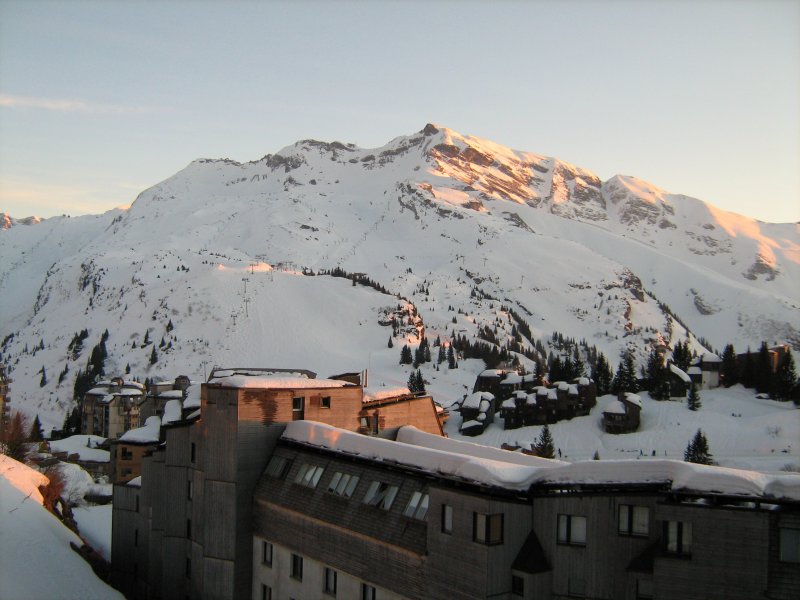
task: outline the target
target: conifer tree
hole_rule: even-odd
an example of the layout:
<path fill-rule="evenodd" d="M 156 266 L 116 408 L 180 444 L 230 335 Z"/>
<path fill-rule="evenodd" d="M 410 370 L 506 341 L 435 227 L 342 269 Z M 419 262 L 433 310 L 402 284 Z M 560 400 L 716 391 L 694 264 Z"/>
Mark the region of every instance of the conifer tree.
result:
<path fill-rule="evenodd" d="M 45 367 L 43 366 L 41 370 L 41 376 L 40 381 L 39 383 L 40 387 L 44 387 L 47 383 L 47 379 Z"/>
<path fill-rule="evenodd" d="M 773 376 L 772 363 L 770 352 L 766 343 L 762 341 L 758 354 L 755 366 L 755 387 L 757 392 L 765 393 L 770 391 Z"/>
<path fill-rule="evenodd" d="M 600 460 L 599 452 L 596 450 L 593 455 L 592 460 Z"/>
<path fill-rule="evenodd" d="M 448 348 L 447 359 L 448 357 L 448 369 L 454 369 L 458 368 L 452 344 Z"/>
<path fill-rule="evenodd" d="M 125 368 L 125 374 L 130 374 L 131 370 L 130 364 L 128 363 Z"/>
<path fill-rule="evenodd" d="M 688 393 L 687 400 L 687 404 L 690 411 L 696 411 L 700 409 L 702 405 L 700 395 L 698 391 L 695 383 L 692 383 Z"/>
<path fill-rule="evenodd" d="M 37 414 L 31 427 L 29 437 L 29 441 L 34 442 L 38 442 L 44 440 L 44 434 L 41 423 Z"/>
<path fill-rule="evenodd" d="M 446 353 L 445 349 L 443 345 L 439 345 L 439 347 L 437 359 L 437 364 L 440 364 L 446 360 Z"/>
<path fill-rule="evenodd" d="M 780 400 L 789 400 L 793 388 L 797 382 L 797 377 L 794 360 L 790 351 L 783 356 L 779 365 L 774 379 L 773 392 L 773 398 Z"/>
<path fill-rule="evenodd" d="M 673 349 L 672 355 L 673 361 L 681 370 L 686 371 L 688 370 L 692 359 L 692 354 L 689 345 L 688 340 L 684 340 L 683 342 L 678 342 Z"/>
<path fill-rule="evenodd" d="M 722 355 L 721 371 L 720 375 L 725 387 L 730 387 L 739 382 L 739 376 L 736 358 L 736 354 L 733 345 L 729 343 L 726 345 Z"/>
<path fill-rule="evenodd" d="M 555 449 L 553 439 L 548 425 L 545 424 L 538 439 L 533 446 L 533 450 L 536 456 L 553 459 L 555 456 Z"/>
<path fill-rule="evenodd" d="M 149 332 L 149 330 L 147 330 L 143 341 L 142 343 L 142 347 L 144 347 L 150 343 Z"/>
<path fill-rule="evenodd" d="M 158 360 L 158 354 L 157 354 L 155 346 L 152 349 L 149 361 L 150 366 L 151 365 L 155 364 Z"/>
<path fill-rule="evenodd" d="M 21 412 L 16 411 L 11 420 L 4 428 L 1 441 L 3 448 L 3 453 L 17 461 L 24 463 L 29 455 L 29 451 L 27 439 L 28 435 L 26 419 Z"/>
<path fill-rule="evenodd" d="M 611 369 L 604 354 L 600 353 L 597 357 L 594 368 L 592 371 L 592 378 L 595 382 L 598 396 L 602 396 L 611 392 L 612 376 Z"/>
<path fill-rule="evenodd" d="M 408 345 L 404 345 L 401 351 L 400 360 L 400 364 L 411 364 L 413 361 L 411 350 Z"/>
<path fill-rule="evenodd" d="M 394 345 L 393 342 L 392 336 L 389 336 L 388 343 L 387 347 L 389 348 L 393 348 Z"/>
<path fill-rule="evenodd" d="M 712 457 L 709 450 L 708 441 L 702 431 L 698 429 L 695 435 L 688 445 L 684 453 L 684 461 L 699 464 L 709 465 L 713 464 Z"/>
<path fill-rule="evenodd" d="M 416 373 L 416 392 L 424 394 L 426 391 L 424 379 L 420 370 L 418 369 Z"/>
<path fill-rule="evenodd" d="M 747 388 L 751 388 L 755 387 L 755 362 L 749 346 L 748 345 L 740 375 L 740 381 L 743 386 Z"/>
<path fill-rule="evenodd" d="M 638 391 L 638 385 L 636 380 L 634 363 L 632 351 L 629 349 L 625 351 L 611 386 L 614 394 L 622 392 L 634 392 Z"/>

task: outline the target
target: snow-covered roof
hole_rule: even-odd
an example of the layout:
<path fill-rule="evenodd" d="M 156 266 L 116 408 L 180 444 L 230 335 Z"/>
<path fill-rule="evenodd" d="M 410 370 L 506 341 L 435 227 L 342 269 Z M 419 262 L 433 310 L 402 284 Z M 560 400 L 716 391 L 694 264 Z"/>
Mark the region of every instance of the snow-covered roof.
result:
<path fill-rule="evenodd" d="M 151 416 L 146 421 L 143 427 L 132 429 L 124 433 L 119 439 L 120 442 L 139 443 L 156 443 L 159 441 L 160 433 L 161 419 L 157 416 Z"/>
<path fill-rule="evenodd" d="M 569 394 L 574 395 L 578 395 L 578 386 L 575 384 L 570 384 L 568 390 L 569 390 Z"/>
<path fill-rule="evenodd" d="M 497 369 L 487 369 L 480 373 L 479 377 L 497 377 L 497 378 L 501 377 L 504 371 Z"/>
<path fill-rule="evenodd" d="M 669 366 L 670 370 L 673 374 L 677 376 L 683 381 L 688 384 L 691 384 L 691 379 L 688 374 L 678 367 L 673 363 L 670 363 Z"/>
<path fill-rule="evenodd" d="M 691 366 L 688 371 L 689 376 L 690 375 L 698 375 L 702 374 L 702 371 L 699 366 Z"/>
<path fill-rule="evenodd" d="M 267 375 L 245 375 L 235 374 L 228 376 L 219 376 L 209 380 L 209 384 L 217 384 L 225 387 L 271 389 L 304 389 L 327 388 L 340 388 L 354 385 L 341 380 L 321 379 L 311 379 L 300 376 L 294 377 L 283 374 L 273 376 Z"/>
<path fill-rule="evenodd" d="M 88 563 L 70 548 L 70 544 L 82 545 L 81 539 L 44 508 L 38 486 L 48 483 L 47 477 L 31 468 L 0 453 L 0 529 L 3 533 L 3 542 L 0 546 L 0 578 L 3 598 L 67 598 L 123 600 L 122 595 L 96 577 Z"/>
<path fill-rule="evenodd" d="M 491 404 L 489 400 L 484 399 L 480 401 L 479 407 L 479 411 L 484 413 L 489 410 Z"/>
<path fill-rule="evenodd" d="M 183 404 L 184 408 L 188 409 L 193 408 L 200 408 L 201 404 L 201 385 L 192 385 L 186 389 L 187 395 L 185 399 Z"/>
<path fill-rule="evenodd" d="M 462 408 L 475 409 L 479 409 L 482 401 L 489 401 L 494 399 L 494 397 L 491 393 L 487 392 L 475 392 L 470 394 L 463 400 L 462 404 Z"/>
<path fill-rule="evenodd" d="M 473 482 L 477 484 L 514 490 L 528 490 L 531 486 L 629 484 L 664 484 L 677 491 L 800 501 L 800 477 L 794 474 L 776 475 L 669 460 L 622 460 L 584 461 L 571 464 L 462 442 L 425 433 L 411 426 L 404 426 L 399 430 L 396 441 L 365 436 L 313 421 L 295 421 L 287 425 L 282 438 L 342 453 L 382 461 L 388 461 L 434 474 Z M 472 420 L 461 427 L 467 427 L 480 424 Z"/>
<path fill-rule="evenodd" d="M 642 406 L 641 397 L 631 392 L 625 392 L 625 400 L 641 408 Z"/>
<path fill-rule="evenodd" d="M 364 395 L 363 400 L 365 403 L 383 399 L 406 395 L 410 394 L 408 387 L 402 386 L 385 388 L 376 388 L 378 389 L 369 388 L 364 390 Z"/>
<path fill-rule="evenodd" d="M 501 407 L 502 408 L 514 408 L 516 407 L 516 403 L 514 399 L 507 399 L 502 402 Z"/>
<path fill-rule="evenodd" d="M 557 400 L 558 398 L 558 390 L 555 388 L 547 390 L 547 398 L 550 400 Z"/>
<path fill-rule="evenodd" d="M 166 424 L 181 420 L 182 412 L 181 400 L 172 399 L 167 402 L 164 408 L 163 423 Z"/>
<path fill-rule="evenodd" d="M 589 378 L 585 377 L 582 377 L 578 378 L 578 385 L 585 386 L 590 384 L 591 382 Z"/>
<path fill-rule="evenodd" d="M 531 405 L 536 405 L 537 403 L 537 394 L 531 394 L 527 395 L 526 400 L 526 404 Z"/>
<path fill-rule="evenodd" d="M 80 461 L 109 462 L 110 458 L 110 451 L 97 448 L 98 445 L 105 442 L 106 438 L 92 435 L 76 435 L 60 440 L 54 440 L 49 442 L 51 452 L 65 452 L 69 455 L 78 454 Z"/>
<path fill-rule="evenodd" d="M 168 398 L 183 399 L 183 390 L 167 390 L 160 393 L 159 396 L 161 398 Z"/>
<path fill-rule="evenodd" d="M 461 426 L 461 430 L 467 429 L 469 428 L 478 426 L 479 427 L 483 427 L 483 425 L 480 421 L 476 420 L 468 420 L 470 421 L 463 422 Z"/>
<path fill-rule="evenodd" d="M 509 372 L 505 377 L 501 383 L 507 385 L 516 385 L 522 383 L 522 377 L 518 373 L 514 372 Z"/>
<path fill-rule="evenodd" d="M 704 363 L 721 363 L 722 359 L 717 355 L 713 353 L 709 352 L 705 352 L 700 359 Z"/>
<path fill-rule="evenodd" d="M 128 481 L 126 485 L 133 487 L 141 487 L 142 483 L 142 477 L 140 476 L 136 476 L 138 477 L 133 478 L 129 481 Z"/>
<path fill-rule="evenodd" d="M 627 409 L 624 403 L 623 403 L 618 400 L 613 400 L 607 407 L 603 412 L 611 414 L 627 414 Z"/>

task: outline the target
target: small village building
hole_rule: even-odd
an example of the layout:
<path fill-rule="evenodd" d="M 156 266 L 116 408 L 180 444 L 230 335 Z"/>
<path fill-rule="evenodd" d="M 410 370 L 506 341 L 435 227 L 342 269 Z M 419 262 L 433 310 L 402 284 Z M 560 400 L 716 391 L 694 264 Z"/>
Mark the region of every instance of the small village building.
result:
<path fill-rule="evenodd" d="M 118 484 L 126 482 L 141 475 L 143 458 L 153 452 L 163 440 L 162 434 L 161 419 L 156 416 L 150 416 L 143 427 L 129 430 L 123 434 L 118 439 L 110 441 L 111 475 L 112 483 Z"/>
<path fill-rule="evenodd" d="M 116 377 L 108 381 L 101 381 L 84 395 L 82 402 L 82 433 L 90 435 L 97 435 L 102 437 L 114 439 L 130 429 L 140 427 L 140 409 L 146 398 L 144 385 L 134 381 L 126 381 L 120 377 Z"/>
<path fill-rule="evenodd" d="M 495 413 L 495 396 L 491 393 L 487 391 L 478 391 L 466 396 L 461 403 L 460 410 L 462 421 L 460 432 L 466 435 L 477 435 L 481 434 L 489 423 L 493 422 Z"/>
<path fill-rule="evenodd" d="M 47 447 L 52 455 L 60 461 L 76 464 L 89 473 L 93 478 L 108 477 L 111 472 L 111 464 L 108 439 L 98 436 L 80 434 L 57 440 L 51 440 L 47 442 Z"/>
<path fill-rule="evenodd" d="M 639 429 L 642 407 L 641 398 L 636 394 L 629 392 L 620 392 L 617 400 L 612 401 L 609 405 L 603 412 L 603 428 L 607 433 L 620 434 L 633 432 Z"/>
<path fill-rule="evenodd" d="M 688 374 L 691 378 L 692 382 L 696 385 L 698 389 L 711 389 L 719 387 L 720 383 L 721 358 L 715 354 L 710 352 L 706 352 L 694 360 L 691 365 Z"/>
<path fill-rule="evenodd" d="M 678 366 L 671 362 L 668 363 L 669 381 L 669 393 L 670 397 L 686 397 L 688 391 L 691 387 L 692 383 L 692 379 L 689 374 L 679 368 Z M 697 372 L 700 372 L 699 367 Z"/>

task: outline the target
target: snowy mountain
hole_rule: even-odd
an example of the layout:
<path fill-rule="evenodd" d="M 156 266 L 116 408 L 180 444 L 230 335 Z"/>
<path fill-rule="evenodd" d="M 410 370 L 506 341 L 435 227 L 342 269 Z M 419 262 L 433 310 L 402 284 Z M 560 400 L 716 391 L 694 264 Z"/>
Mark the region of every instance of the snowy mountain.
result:
<path fill-rule="evenodd" d="M 699 337 L 718 348 L 731 341 L 740 352 L 763 341 L 800 344 L 800 229 L 797 224 L 768 224 L 721 210 L 696 199 L 669 193 L 634 177 L 617 175 L 604 182 L 589 171 L 550 157 L 514 150 L 430 124 L 414 135 L 398 137 L 377 150 L 307 139 L 255 161 L 197 160 L 170 178 L 141 193 L 131 207 L 93 216 L 16 220 L 6 216 L 0 236 L 0 328 L 2 360 L 10 366 L 13 404 L 41 417 L 46 427 L 59 426 L 71 403 L 73 379 L 108 328 L 106 373 L 158 378 L 185 373 L 199 379 L 213 365 L 304 367 L 326 375 L 369 368 L 371 388 L 404 386 L 409 368 L 397 366 L 401 345 L 417 343 L 422 325 L 429 339 L 479 336 L 505 344 L 515 333 L 525 349 L 554 351 L 553 331 L 595 347 L 615 364 L 622 348 L 632 347 L 641 359 L 655 342 L 671 344 L 688 337 L 699 351 Z M 426 370 L 443 402 L 460 398 L 474 373 Z M 320 273 L 337 268 L 361 274 L 389 293 Z M 387 325 L 394 310 L 408 322 L 386 348 L 393 329 Z M 69 345 L 83 328 L 90 334 L 77 354 Z M 531 329 L 524 339 L 509 309 Z"/>

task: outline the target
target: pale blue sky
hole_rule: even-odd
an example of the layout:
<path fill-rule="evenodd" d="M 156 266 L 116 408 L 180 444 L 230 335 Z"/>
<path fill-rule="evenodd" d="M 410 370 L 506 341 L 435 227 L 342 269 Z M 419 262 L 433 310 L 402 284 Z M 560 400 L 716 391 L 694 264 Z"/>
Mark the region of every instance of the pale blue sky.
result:
<path fill-rule="evenodd" d="M 15 216 L 96 213 L 132 201 L 140 191 L 175 173 L 197 157 L 225 157 L 248 162 L 308 137 L 375 147 L 434 122 L 512 147 L 558 157 L 594 171 L 604 180 L 617 173 L 632 174 L 673 192 L 695 196 L 730 210 L 769 221 L 800 221 L 800 2 L 794 0 L 630 2 L 626 1 L 524 2 L 54 2 L 0 0 L 0 209 Z"/>

